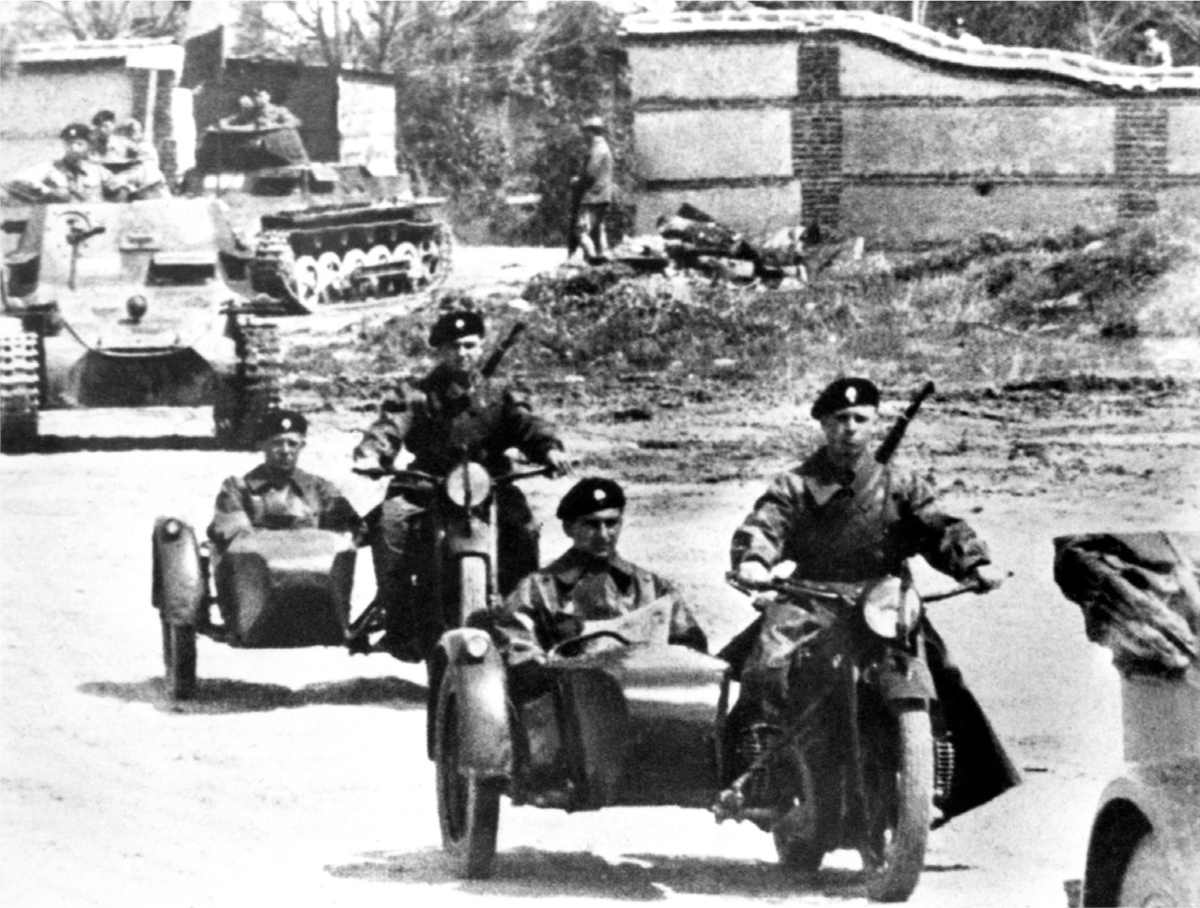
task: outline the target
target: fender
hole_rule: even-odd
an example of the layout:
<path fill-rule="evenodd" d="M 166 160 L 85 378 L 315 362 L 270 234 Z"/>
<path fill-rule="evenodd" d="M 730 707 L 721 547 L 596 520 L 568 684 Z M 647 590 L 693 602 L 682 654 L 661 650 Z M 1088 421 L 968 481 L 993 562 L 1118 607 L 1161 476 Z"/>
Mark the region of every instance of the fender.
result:
<path fill-rule="evenodd" d="M 892 707 L 901 702 L 922 701 L 929 704 L 937 699 L 936 691 L 930 670 L 923 659 L 898 650 L 888 652 L 886 659 L 875 666 L 867 677 L 877 688 L 881 697 Z"/>
<path fill-rule="evenodd" d="M 1179 877 L 1172 881 L 1171 894 L 1177 897 L 1177 904 L 1200 904 L 1200 806 L 1195 803 L 1195 780 L 1200 772 L 1200 758 L 1133 764 L 1125 774 L 1109 783 L 1101 797 L 1089 838 L 1083 882 L 1082 904 L 1086 906 L 1115 905 L 1126 862 L 1143 834 L 1154 831 L 1171 865 L 1180 869 Z"/>
<path fill-rule="evenodd" d="M 510 776 L 513 769 L 513 750 L 508 707 L 507 670 L 496 646 L 487 632 L 476 628 L 459 628 L 446 632 L 439 642 L 431 663 L 427 734 L 431 756 L 436 704 L 442 685 L 452 685 L 458 699 L 459 719 L 459 748 L 461 767 L 492 777 Z"/>
<path fill-rule="evenodd" d="M 188 626 L 197 623 L 205 605 L 208 593 L 195 533 L 192 527 L 183 521 L 172 517 L 158 517 L 155 522 L 152 534 L 152 604 L 169 624 Z"/>

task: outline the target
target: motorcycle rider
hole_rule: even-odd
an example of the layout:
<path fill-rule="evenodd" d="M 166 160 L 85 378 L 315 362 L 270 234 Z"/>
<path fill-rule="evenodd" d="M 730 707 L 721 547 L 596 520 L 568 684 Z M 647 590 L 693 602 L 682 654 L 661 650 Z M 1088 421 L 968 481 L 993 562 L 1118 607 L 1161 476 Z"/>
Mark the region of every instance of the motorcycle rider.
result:
<path fill-rule="evenodd" d="M 913 471 L 875 460 L 873 443 L 879 423 L 879 390 L 868 378 L 840 378 L 826 387 L 812 405 L 811 415 L 820 422 L 826 443 L 796 467 L 776 477 L 732 536 L 731 561 L 738 580 L 751 585 L 768 581 L 771 567 L 782 561 L 796 562 L 794 578 L 816 581 L 855 582 L 906 574 L 905 559 L 920 554 L 936 569 L 983 592 L 999 587 L 1003 577 L 990 562 L 987 547 L 966 522 L 941 511 L 930 485 Z M 741 694 L 735 712 L 739 722 L 765 721 L 778 723 L 786 709 L 788 688 L 803 671 L 803 641 L 823 628 L 820 620 L 800 603 L 782 603 L 770 610 L 770 620 L 763 620 L 740 634 L 725 652 L 741 669 Z M 1018 777 L 932 625 L 924 617 L 922 629 L 942 711 L 952 729 L 960 758 L 971 770 L 969 790 L 957 791 L 944 819 L 991 799 L 1018 782 Z"/>
<path fill-rule="evenodd" d="M 560 439 L 548 422 L 534 414 L 529 397 L 519 386 L 482 374 L 485 321 L 479 312 L 464 305 L 470 300 L 453 298 L 430 332 L 429 342 L 436 352 L 437 366 L 420 380 L 402 382 L 382 400 L 378 418 L 366 431 L 354 451 L 354 470 L 374 475 L 389 470 L 403 447 L 413 455 L 411 469 L 442 477 L 466 456 L 483 464 L 495 475 L 512 470 L 504 451 L 515 447 L 532 462 L 544 464 L 557 476 L 570 470 Z M 438 630 L 426 604 L 413 602 L 404 593 L 403 581 L 414 572 L 413 568 L 428 561 L 419 548 L 418 515 L 426 508 L 429 493 L 403 490 L 369 515 L 378 600 L 387 603 L 387 631 L 380 645 L 401 659 L 419 662 Z M 498 587 L 503 596 L 538 565 L 538 528 L 523 493 L 513 484 L 496 487 L 498 511 Z"/>
<path fill-rule="evenodd" d="M 276 410 L 266 415 L 260 427 L 260 443 L 264 461 L 243 476 L 231 476 L 223 482 L 216 499 L 214 517 L 207 534 L 219 552 L 227 548 L 234 538 L 254 528 L 281 529 L 318 528 L 342 532 L 358 532 L 362 521 L 353 507 L 332 482 L 298 468 L 298 458 L 306 443 L 307 421 L 302 414 L 288 410 Z"/>
<path fill-rule="evenodd" d="M 667 598 L 671 607 L 668 641 L 707 652 L 707 639 L 689 606 L 671 582 L 619 556 L 617 547 L 623 526 L 626 498 L 622 487 L 610 478 L 586 477 L 574 485 L 561 500 L 555 512 L 572 544 L 563 555 L 521 580 L 506 600 L 499 628 L 507 639 L 509 664 L 517 664 L 583 632 L 584 621 L 616 618 Z"/>

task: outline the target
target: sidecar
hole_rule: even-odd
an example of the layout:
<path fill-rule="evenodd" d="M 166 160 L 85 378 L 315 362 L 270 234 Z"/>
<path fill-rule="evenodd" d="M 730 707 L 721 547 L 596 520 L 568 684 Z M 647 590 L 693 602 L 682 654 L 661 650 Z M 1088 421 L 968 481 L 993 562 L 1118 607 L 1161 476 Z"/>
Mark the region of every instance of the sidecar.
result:
<path fill-rule="evenodd" d="M 460 628 L 444 634 L 431 664 L 428 737 L 429 756 L 435 761 L 439 812 L 444 847 L 465 877 L 489 876 L 494 855 L 501 793 L 507 794 L 514 803 L 576 811 L 613 806 L 669 805 L 709 807 L 723 777 L 721 737 L 729 699 L 730 671 L 726 661 L 683 647 L 663 644 L 631 644 L 567 659 L 557 659 L 509 672 L 489 633 L 475 628 Z"/>
<path fill-rule="evenodd" d="M 282 648 L 346 645 L 356 554 L 355 544 L 347 534 L 315 529 L 258 530 L 238 537 L 217 556 L 188 523 L 172 516 L 155 521 L 152 536 L 153 575 L 152 602 L 160 617 L 167 694 L 174 701 L 194 698 L 196 687 L 196 642 L 198 634 L 238 648 Z"/>

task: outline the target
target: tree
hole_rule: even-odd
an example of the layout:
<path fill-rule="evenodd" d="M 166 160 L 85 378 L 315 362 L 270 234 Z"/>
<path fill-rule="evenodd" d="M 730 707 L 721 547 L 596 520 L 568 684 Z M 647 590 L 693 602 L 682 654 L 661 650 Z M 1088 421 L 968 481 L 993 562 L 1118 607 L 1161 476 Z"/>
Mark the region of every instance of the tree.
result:
<path fill-rule="evenodd" d="M 108 40 L 126 37 L 162 37 L 178 35 L 185 24 L 189 3 L 182 0 L 171 2 L 138 2 L 134 0 L 110 0 L 104 3 L 97 0 L 61 0 L 54 2 L 22 2 L 15 5 L 14 30 L 19 40 L 50 40 L 68 36 L 80 40 Z"/>

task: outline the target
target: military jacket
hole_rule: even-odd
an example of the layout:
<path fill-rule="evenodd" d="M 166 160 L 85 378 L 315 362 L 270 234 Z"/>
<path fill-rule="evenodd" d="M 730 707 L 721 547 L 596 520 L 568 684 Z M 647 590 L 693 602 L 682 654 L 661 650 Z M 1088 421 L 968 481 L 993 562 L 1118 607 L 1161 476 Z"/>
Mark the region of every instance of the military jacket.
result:
<path fill-rule="evenodd" d="M 113 178 L 107 168 L 93 162 L 84 160 L 71 163 L 64 158 L 55 161 L 47 168 L 42 177 L 41 184 L 48 195 L 61 202 L 96 202 L 103 201 L 105 191 L 111 191 L 115 186 Z"/>
<path fill-rule="evenodd" d="M 581 621 L 611 619 L 649 605 L 666 596 L 672 603 L 669 640 L 703 649 L 705 638 L 690 608 L 671 582 L 616 555 L 607 560 L 596 559 L 572 548 L 544 568 L 523 578 L 505 600 L 504 613 L 514 619 L 504 623 L 511 637 L 533 637 L 542 649 L 547 649 L 571 635 L 562 633 L 564 625 L 577 631 L 578 623 L 562 621 L 562 616 L 573 616 Z M 525 616 L 526 622 L 515 618 Z"/>
<path fill-rule="evenodd" d="M 911 471 L 870 461 L 851 474 L 842 474 L 830 461 L 823 447 L 798 466 L 776 477 L 734 534 L 731 549 L 733 567 L 751 558 L 770 566 L 787 559 L 798 563 L 798 575 L 807 579 L 852 582 L 902 572 L 904 559 L 920 553 L 935 569 L 961 580 L 974 568 L 989 562 L 987 548 L 966 522 L 941 512 L 930 485 Z"/>
<path fill-rule="evenodd" d="M 460 450 L 498 474 L 509 471 L 510 465 L 503 452 L 514 447 L 532 461 L 543 462 L 549 450 L 563 447 L 549 423 L 533 414 L 529 397 L 519 388 L 491 379 L 482 379 L 467 390 L 456 383 L 452 371 L 439 365 L 420 381 L 402 383 L 384 398 L 378 418 L 367 430 L 358 450 L 378 455 L 384 464 L 389 466 L 404 446 L 414 457 L 411 468 L 442 476 L 461 460 Z"/>
<path fill-rule="evenodd" d="M 353 507 L 334 484 L 323 478 L 298 469 L 289 477 L 280 477 L 263 463 L 243 476 L 231 476 L 223 482 L 216 500 L 214 518 L 208 529 L 208 536 L 223 548 L 238 535 L 252 528 L 283 529 L 315 528 L 352 532 L 358 529 L 360 519 Z"/>
<path fill-rule="evenodd" d="M 612 153 L 606 140 L 600 135 L 591 140 L 587 156 L 583 164 L 580 176 L 583 193 L 580 200 L 582 204 L 598 204 L 611 203 L 614 196 L 614 165 Z"/>

